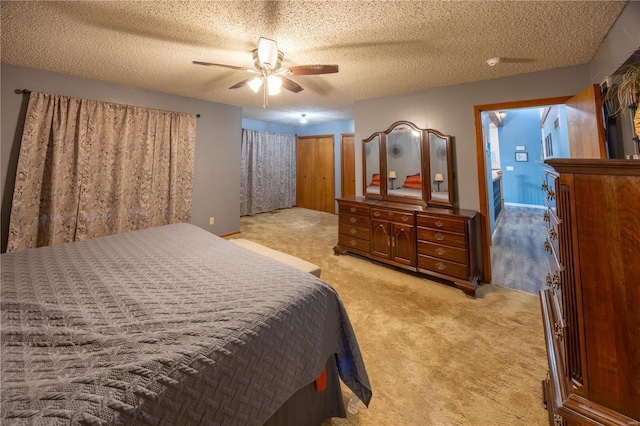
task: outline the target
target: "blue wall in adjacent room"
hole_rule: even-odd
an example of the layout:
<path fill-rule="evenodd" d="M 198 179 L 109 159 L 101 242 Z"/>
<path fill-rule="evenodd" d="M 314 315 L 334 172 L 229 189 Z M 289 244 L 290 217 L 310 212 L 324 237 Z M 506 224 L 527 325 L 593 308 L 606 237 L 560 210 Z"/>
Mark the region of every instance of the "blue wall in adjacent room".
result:
<path fill-rule="evenodd" d="M 553 147 L 553 154 L 552 158 L 570 158 L 570 153 L 566 114 L 566 106 L 563 104 L 559 104 L 554 115 L 549 114 L 550 116 L 545 120 L 543 128 L 543 133 L 545 137 L 549 134 L 551 134 L 551 139 Z M 560 126 L 557 130 L 554 127 L 554 120 L 559 116 Z"/>
<path fill-rule="evenodd" d="M 503 118 L 504 126 L 499 128 L 500 154 L 501 167 L 503 171 L 503 187 L 505 203 L 511 203 L 538 206 L 544 206 L 543 194 L 540 188 L 543 174 L 541 143 L 540 114 L 540 108 L 528 108 L 524 109 L 509 110 L 507 116 Z M 528 162 L 515 162 L 516 146 L 525 146 L 525 151 L 528 155 Z M 507 170 L 507 166 L 512 166 L 514 170 Z"/>

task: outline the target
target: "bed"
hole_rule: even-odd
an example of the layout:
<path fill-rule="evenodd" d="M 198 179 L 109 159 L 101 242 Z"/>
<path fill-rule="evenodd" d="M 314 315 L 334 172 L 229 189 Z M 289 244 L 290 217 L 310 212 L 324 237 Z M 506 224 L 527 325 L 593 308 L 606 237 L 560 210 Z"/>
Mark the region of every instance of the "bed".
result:
<path fill-rule="evenodd" d="M 344 306 L 335 291 L 317 277 L 243 248 L 189 224 L 174 224 L 79 242 L 2 254 L 1 289 L 2 325 L 2 424 L 81 424 L 250 425 L 279 424 L 278 412 L 309 401 L 303 393 L 317 387 L 324 368 L 335 400 L 337 374 L 366 406 L 371 399 L 371 389 L 359 347 Z"/>

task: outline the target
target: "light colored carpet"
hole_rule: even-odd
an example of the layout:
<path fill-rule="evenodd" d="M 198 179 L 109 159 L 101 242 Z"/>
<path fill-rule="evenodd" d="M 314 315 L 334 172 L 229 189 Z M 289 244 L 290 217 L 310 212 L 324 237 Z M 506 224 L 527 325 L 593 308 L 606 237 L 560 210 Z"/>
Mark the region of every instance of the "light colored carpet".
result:
<path fill-rule="evenodd" d="M 323 426 L 359 425 L 364 426 L 459 425 L 546 425 L 547 413 L 541 405 L 541 382 L 547 371 L 542 322 L 538 297 L 493 285 L 482 285 L 477 292 L 478 299 L 467 298 L 460 290 L 351 255 L 334 256 L 333 249 L 338 237 L 338 216 L 333 214 L 298 208 L 293 208 L 241 218 L 241 233 L 230 237 L 245 238 L 314 263 L 322 268 L 322 279 L 334 287 L 343 300 L 359 341 L 373 389 L 373 398 L 368 409 L 361 404 L 359 413 L 344 419 L 334 419 L 324 422 Z M 346 400 L 351 393 L 344 388 Z"/>

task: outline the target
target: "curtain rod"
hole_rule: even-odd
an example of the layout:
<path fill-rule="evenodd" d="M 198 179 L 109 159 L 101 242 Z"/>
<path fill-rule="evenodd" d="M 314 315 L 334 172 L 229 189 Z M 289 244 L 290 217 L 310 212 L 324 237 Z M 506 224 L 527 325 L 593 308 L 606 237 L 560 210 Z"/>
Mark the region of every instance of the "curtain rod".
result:
<path fill-rule="evenodd" d="M 26 89 L 16 89 L 15 92 L 17 94 L 30 94 L 31 92 L 30 90 Z M 199 118 L 200 118 L 201 115 L 200 114 L 196 114 L 196 117 Z"/>

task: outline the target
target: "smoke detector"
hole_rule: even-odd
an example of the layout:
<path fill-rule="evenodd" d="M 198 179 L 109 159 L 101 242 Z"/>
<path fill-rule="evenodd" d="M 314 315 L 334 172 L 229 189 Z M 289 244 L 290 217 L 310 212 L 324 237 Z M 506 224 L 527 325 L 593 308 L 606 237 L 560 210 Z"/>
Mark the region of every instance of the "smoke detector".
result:
<path fill-rule="evenodd" d="M 501 58 L 497 57 L 489 59 L 486 61 L 488 65 L 492 67 L 500 63 L 501 62 Z"/>

